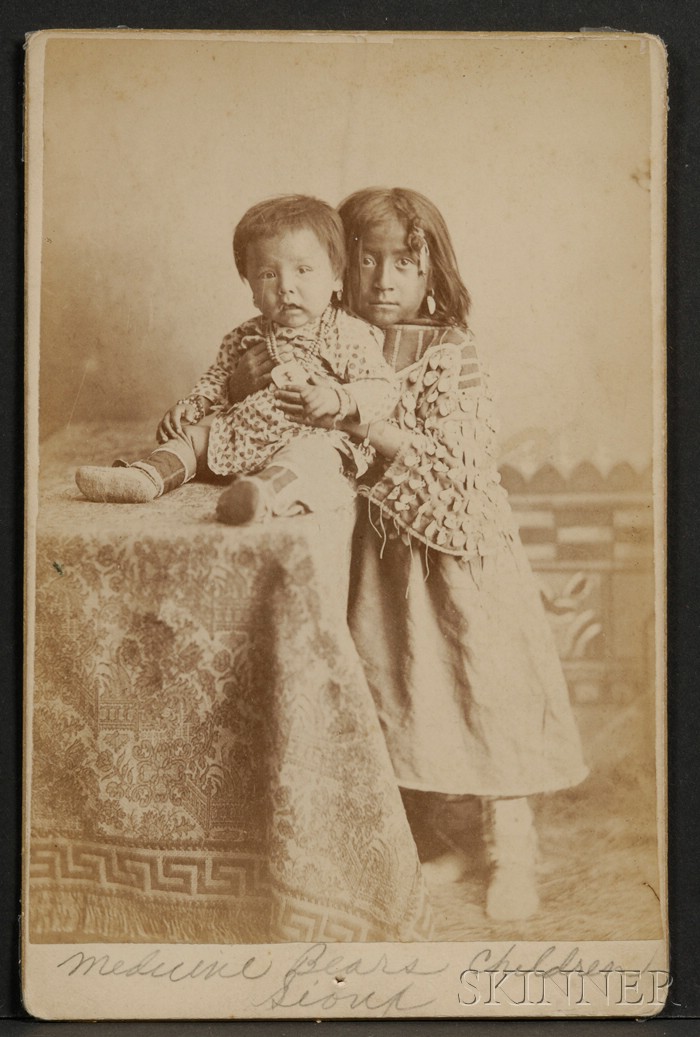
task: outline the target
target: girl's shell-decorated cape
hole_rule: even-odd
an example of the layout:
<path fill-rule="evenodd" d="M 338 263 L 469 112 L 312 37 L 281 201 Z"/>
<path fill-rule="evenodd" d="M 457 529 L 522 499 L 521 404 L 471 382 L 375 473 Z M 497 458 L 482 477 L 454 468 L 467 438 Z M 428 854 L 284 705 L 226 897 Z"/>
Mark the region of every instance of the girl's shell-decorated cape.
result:
<path fill-rule="evenodd" d="M 392 421 L 408 434 L 404 444 L 375 485 L 361 487 L 359 492 L 380 510 L 380 521 L 388 517 L 406 544 L 415 539 L 441 552 L 462 557 L 484 556 L 494 551 L 503 535 L 512 536 L 515 526 L 495 462 L 495 421 L 487 377 L 479 361 L 471 333 L 460 329 L 412 325 L 388 328 L 384 356 L 394 364 L 402 384 L 401 397 Z"/>

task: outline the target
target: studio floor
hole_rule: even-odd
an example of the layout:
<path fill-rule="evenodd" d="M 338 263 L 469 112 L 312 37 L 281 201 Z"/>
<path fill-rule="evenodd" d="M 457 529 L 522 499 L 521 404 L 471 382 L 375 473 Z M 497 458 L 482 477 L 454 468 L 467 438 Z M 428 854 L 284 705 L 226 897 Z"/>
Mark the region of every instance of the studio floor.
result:
<path fill-rule="evenodd" d="M 480 828 L 479 801 L 465 800 L 443 809 L 440 823 L 452 841 L 468 850 L 472 867 L 462 880 L 431 887 L 437 939 L 456 941 L 496 940 L 651 940 L 662 936 L 661 901 L 656 827 L 657 791 L 653 766 L 652 729 L 647 703 L 585 704 L 577 713 L 591 775 L 577 788 L 533 799 L 540 845 L 539 875 L 542 910 L 536 917 L 521 923 L 493 924 L 484 913 L 486 873 Z M 421 823 L 421 794 L 411 794 L 406 803 L 423 856 L 432 852 L 429 830 Z"/>

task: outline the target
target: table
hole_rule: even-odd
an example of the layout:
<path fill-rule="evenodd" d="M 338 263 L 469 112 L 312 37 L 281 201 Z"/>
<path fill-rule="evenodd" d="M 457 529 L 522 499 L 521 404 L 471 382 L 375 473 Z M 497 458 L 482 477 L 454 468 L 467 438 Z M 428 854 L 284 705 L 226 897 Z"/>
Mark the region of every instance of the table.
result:
<path fill-rule="evenodd" d="M 82 500 L 72 480 L 76 463 L 108 463 L 114 455 L 137 457 L 149 443 L 151 430 L 132 425 L 107 431 L 73 426 L 43 446 L 35 563 L 35 617 L 30 629 L 28 673 L 31 735 L 29 933 L 34 942 L 171 941 L 189 943 L 408 940 L 428 938 L 432 925 L 415 848 L 367 685 L 344 619 L 353 510 L 232 530 L 213 521 L 218 486 L 194 483 L 149 505 L 99 505 Z"/>

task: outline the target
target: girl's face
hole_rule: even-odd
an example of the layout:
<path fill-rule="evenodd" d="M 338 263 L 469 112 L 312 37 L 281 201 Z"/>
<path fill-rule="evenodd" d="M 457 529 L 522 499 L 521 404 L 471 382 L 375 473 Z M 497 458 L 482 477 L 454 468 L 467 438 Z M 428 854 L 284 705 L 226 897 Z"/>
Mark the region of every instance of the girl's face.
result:
<path fill-rule="evenodd" d="M 357 311 L 362 318 L 379 327 L 386 327 L 397 323 L 408 322 L 418 317 L 427 291 L 427 270 L 419 271 L 417 258 L 408 247 L 406 231 L 398 219 L 392 217 L 374 226 L 363 238 L 360 259 L 360 281 Z"/>
<path fill-rule="evenodd" d="M 246 277 L 253 291 L 254 303 L 264 316 L 283 326 L 297 328 L 318 318 L 329 304 L 333 292 L 339 290 L 343 282 L 333 271 L 328 254 L 313 231 L 308 228 L 285 232 L 277 236 L 251 242 L 246 251 Z"/>

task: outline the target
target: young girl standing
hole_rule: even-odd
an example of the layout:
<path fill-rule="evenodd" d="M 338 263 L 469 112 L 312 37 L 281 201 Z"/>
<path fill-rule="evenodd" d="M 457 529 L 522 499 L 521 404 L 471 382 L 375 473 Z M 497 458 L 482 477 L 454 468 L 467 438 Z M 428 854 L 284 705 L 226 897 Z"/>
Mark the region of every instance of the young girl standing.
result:
<path fill-rule="evenodd" d="M 404 789 L 482 798 L 486 846 L 492 864 L 485 908 L 493 919 L 525 918 L 537 911 L 536 839 L 528 796 L 576 785 L 587 773 L 563 675 L 533 575 L 522 549 L 496 466 L 494 420 L 487 380 L 467 325 L 469 296 L 461 280 L 447 228 L 438 210 L 420 193 L 398 189 L 367 189 L 351 195 L 339 207 L 349 249 L 344 298 L 351 311 L 385 330 L 384 354 L 400 384 L 400 401 L 392 418 L 367 424 L 345 421 L 344 430 L 374 447 L 379 458 L 359 492 L 368 500 L 356 527 L 349 620 L 374 695 L 399 785 Z M 433 878 L 458 875 L 467 862 L 455 851 L 432 864 Z M 293 390 L 279 393 L 282 406 L 294 420 L 308 421 Z"/>

